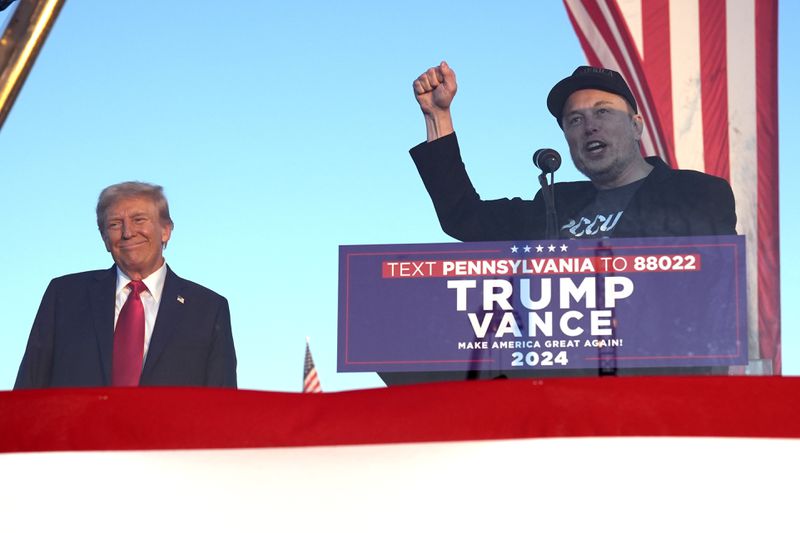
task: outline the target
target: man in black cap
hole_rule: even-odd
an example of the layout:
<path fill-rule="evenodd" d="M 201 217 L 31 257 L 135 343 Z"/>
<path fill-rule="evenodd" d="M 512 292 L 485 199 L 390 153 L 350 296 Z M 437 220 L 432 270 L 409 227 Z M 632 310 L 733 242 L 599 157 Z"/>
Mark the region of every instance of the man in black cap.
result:
<path fill-rule="evenodd" d="M 583 66 L 556 84 L 547 97 L 547 107 L 564 132 L 575 165 L 591 182 L 562 182 L 554 186 L 559 238 L 649 237 L 735 234 L 736 218 L 732 190 L 725 180 L 699 172 L 672 169 L 658 157 L 642 157 L 639 145 L 643 129 L 643 118 L 638 113 L 636 100 L 620 74 L 611 70 Z M 483 201 L 473 188 L 462 162 L 450 112 L 450 105 L 457 90 L 455 73 L 445 62 L 426 71 L 413 82 L 414 92 L 426 121 L 427 141 L 413 148 L 410 152 L 433 202 L 443 230 L 454 238 L 465 241 L 545 239 L 546 209 L 541 191 L 532 201 L 518 198 Z"/>
<path fill-rule="evenodd" d="M 554 193 L 559 238 L 655 237 L 735 234 L 736 218 L 732 190 L 725 180 L 699 172 L 672 169 L 658 157 L 642 157 L 639 146 L 644 124 L 634 96 L 620 74 L 612 70 L 582 66 L 555 85 L 547 97 L 547 107 L 565 134 L 575 166 L 591 181 L 556 183 Z M 532 201 L 518 198 L 483 201 L 474 190 L 462 161 L 450 111 L 450 105 L 457 91 L 456 75 L 445 62 L 424 72 L 413 83 L 415 95 L 425 119 L 428 140 L 413 148 L 410 152 L 433 202 L 443 230 L 454 238 L 464 241 L 529 240 L 546 238 L 547 220 L 545 202 L 540 191 Z M 455 372 L 383 372 L 380 377 L 389 385 L 430 381 L 506 377 L 496 372 L 468 374 Z M 725 373 L 725 368 L 688 367 L 684 368 L 620 369 L 620 374 L 694 374 Z M 537 370 L 514 372 L 515 376 L 597 375 L 595 370 L 549 370 L 544 372 Z"/>

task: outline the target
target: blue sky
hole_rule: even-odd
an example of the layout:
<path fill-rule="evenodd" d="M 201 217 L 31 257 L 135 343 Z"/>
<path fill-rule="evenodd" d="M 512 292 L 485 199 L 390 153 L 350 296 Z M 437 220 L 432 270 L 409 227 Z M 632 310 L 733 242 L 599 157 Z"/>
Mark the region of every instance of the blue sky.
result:
<path fill-rule="evenodd" d="M 551 85 L 585 60 L 561 2 L 364 2 L 247 2 L 175 1 L 137 10 L 130 3 L 84 0 L 67 2 L 0 135 L 4 253 L 0 274 L 5 303 L 0 310 L 0 389 L 11 388 L 39 300 L 51 277 L 112 265 L 93 223 L 97 193 L 108 184 L 133 178 L 164 185 L 176 225 L 166 256 L 173 270 L 228 297 L 239 359 L 239 381 L 242 388 L 299 391 L 305 339 L 308 335 L 325 391 L 381 385 L 375 375 L 336 374 L 337 262 L 339 244 L 447 242 L 406 150 L 424 139 L 425 129 L 410 87 L 415 76 L 445 58 L 458 73 L 459 91 L 453 109 L 463 153 L 476 186 L 483 197 L 531 196 L 537 187 L 529 156 L 537 147 L 552 146 L 566 155 L 565 140 L 543 103 Z M 793 211 L 800 192 L 787 158 L 799 137 L 786 118 L 798 116 L 797 102 L 789 96 L 797 86 L 797 32 L 785 31 L 785 22 L 798 16 L 797 3 L 781 1 L 779 8 L 782 300 L 785 373 L 800 374 L 797 290 L 791 280 L 798 242 Z M 560 179 L 579 178 L 568 162 L 559 171 Z"/>

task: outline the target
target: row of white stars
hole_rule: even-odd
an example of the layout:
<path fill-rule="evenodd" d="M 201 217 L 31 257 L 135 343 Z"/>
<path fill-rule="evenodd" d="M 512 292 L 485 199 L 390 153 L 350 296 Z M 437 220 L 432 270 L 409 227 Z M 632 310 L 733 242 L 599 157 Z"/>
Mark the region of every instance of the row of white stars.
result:
<path fill-rule="evenodd" d="M 530 253 L 533 248 L 538 253 L 542 253 L 545 249 L 545 247 L 541 245 L 538 245 L 534 248 L 526 244 L 522 249 L 524 253 Z M 549 244 L 546 248 L 548 252 L 555 252 L 557 247 L 553 244 Z M 558 247 L 562 253 L 568 251 L 568 247 L 566 244 L 562 244 Z M 510 247 L 511 253 L 518 253 L 520 248 L 515 245 Z"/>

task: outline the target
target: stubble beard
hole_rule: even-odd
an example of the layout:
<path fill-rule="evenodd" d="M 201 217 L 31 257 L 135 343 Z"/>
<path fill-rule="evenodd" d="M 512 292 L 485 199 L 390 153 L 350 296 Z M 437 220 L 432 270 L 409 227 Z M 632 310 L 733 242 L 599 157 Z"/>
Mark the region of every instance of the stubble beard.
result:
<path fill-rule="evenodd" d="M 573 157 L 573 161 L 577 169 L 588 178 L 597 188 L 613 188 L 617 186 L 612 184 L 621 178 L 629 164 L 634 160 L 632 156 L 626 160 L 623 156 L 624 154 L 617 153 L 612 156 L 609 161 L 602 160 L 586 162 L 584 159 Z"/>

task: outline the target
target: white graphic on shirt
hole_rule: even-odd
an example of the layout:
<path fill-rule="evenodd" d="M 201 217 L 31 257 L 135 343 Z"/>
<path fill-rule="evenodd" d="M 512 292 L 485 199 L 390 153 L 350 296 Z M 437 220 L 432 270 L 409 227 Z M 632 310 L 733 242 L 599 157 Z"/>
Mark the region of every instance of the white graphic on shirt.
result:
<path fill-rule="evenodd" d="M 598 214 L 591 220 L 582 216 L 579 221 L 571 218 L 561 229 L 562 231 L 566 230 L 574 237 L 593 236 L 599 234 L 609 234 L 617 224 L 623 213 L 622 211 L 606 215 Z"/>

